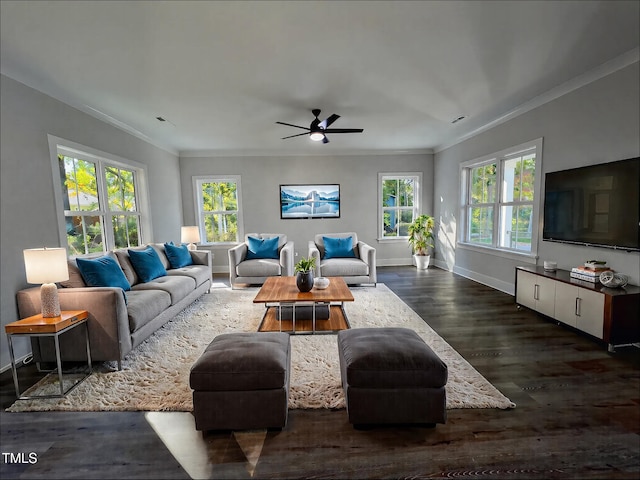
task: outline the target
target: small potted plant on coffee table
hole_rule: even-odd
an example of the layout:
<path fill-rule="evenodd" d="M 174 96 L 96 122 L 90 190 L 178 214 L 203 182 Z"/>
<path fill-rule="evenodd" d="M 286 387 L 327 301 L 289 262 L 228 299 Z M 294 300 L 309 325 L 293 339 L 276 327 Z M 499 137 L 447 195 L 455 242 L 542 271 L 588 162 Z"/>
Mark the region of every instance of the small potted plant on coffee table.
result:
<path fill-rule="evenodd" d="M 316 265 L 314 256 L 307 258 L 302 258 L 295 264 L 294 269 L 296 273 L 296 285 L 301 292 L 309 292 L 313 288 L 314 280 L 313 272 Z"/>
<path fill-rule="evenodd" d="M 413 250 L 415 262 L 418 269 L 427 269 L 430 261 L 429 248 L 433 248 L 433 231 L 435 224 L 434 218 L 428 215 L 424 214 L 419 216 L 409 225 L 408 230 L 409 236 L 408 241 Z"/>

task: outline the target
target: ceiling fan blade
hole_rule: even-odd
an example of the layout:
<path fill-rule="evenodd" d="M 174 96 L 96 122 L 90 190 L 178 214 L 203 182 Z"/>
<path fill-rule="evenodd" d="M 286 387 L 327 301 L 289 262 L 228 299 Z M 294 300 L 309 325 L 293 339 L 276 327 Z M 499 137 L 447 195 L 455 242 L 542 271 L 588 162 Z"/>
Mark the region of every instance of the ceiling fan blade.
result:
<path fill-rule="evenodd" d="M 303 133 L 302 133 L 285 137 L 281 138 L 283 139 L 287 139 L 296 137 L 305 135 L 309 135 L 309 133 L 307 132 Z"/>
<path fill-rule="evenodd" d="M 319 126 L 323 129 L 325 129 L 338 119 L 340 116 L 336 114 L 333 114 L 319 124 Z"/>
<path fill-rule="evenodd" d="M 323 131 L 325 132 L 323 133 L 362 133 L 364 129 L 327 129 Z"/>
<path fill-rule="evenodd" d="M 329 143 L 329 139 L 325 136 L 324 135 L 322 142 L 324 144 Z"/>
<path fill-rule="evenodd" d="M 303 129 L 308 131 L 311 130 L 307 127 L 304 127 L 287 123 L 281 122 L 276 122 L 274 123 L 279 124 L 293 127 Z"/>

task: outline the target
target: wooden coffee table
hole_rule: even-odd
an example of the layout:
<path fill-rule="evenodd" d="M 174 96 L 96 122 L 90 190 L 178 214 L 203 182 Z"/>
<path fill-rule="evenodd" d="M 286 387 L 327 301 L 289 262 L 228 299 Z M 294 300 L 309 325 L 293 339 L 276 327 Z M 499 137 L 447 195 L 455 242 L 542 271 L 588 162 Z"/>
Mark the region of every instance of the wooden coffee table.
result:
<path fill-rule="evenodd" d="M 283 276 L 281 277 L 268 277 L 252 302 L 257 303 L 264 303 L 266 308 L 263 318 L 257 331 L 283 331 L 294 334 L 334 333 L 340 330 L 351 328 L 344 308 L 344 302 L 351 302 L 355 299 L 342 277 L 329 277 L 330 283 L 326 289 L 313 288 L 310 292 L 301 292 L 297 289 L 295 276 Z"/>

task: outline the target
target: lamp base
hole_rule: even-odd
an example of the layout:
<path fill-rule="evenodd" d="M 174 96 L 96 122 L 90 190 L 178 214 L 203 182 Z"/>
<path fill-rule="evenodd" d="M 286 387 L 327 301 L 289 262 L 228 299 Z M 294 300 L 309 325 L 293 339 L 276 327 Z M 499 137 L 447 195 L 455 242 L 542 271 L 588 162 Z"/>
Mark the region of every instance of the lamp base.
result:
<path fill-rule="evenodd" d="M 189 243 L 187 246 L 187 248 L 189 251 L 193 251 L 197 250 L 197 245 L 193 243 Z"/>
<path fill-rule="evenodd" d="M 59 317 L 61 313 L 58 295 L 57 287 L 55 283 L 46 283 L 41 286 L 40 294 L 41 292 L 41 300 L 42 316 L 45 318 Z"/>

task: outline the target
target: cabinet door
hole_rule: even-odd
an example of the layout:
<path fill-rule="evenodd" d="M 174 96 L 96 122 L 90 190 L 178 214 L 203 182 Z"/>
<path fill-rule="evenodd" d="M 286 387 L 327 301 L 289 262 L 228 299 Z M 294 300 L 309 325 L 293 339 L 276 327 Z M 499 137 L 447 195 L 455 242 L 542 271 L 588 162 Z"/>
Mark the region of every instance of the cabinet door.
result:
<path fill-rule="evenodd" d="M 516 294 L 516 301 L 520 304 L 546 315 L 552 317 L 554 316 L 555 290 L 555 281 L 547 278 L 524 271 L 518 270 L 517 275 L 518 284 Z"/>
<path fill-rule="evenodd" d="M 555 289 L 558 282 L 541 276 L 537 276 L 537 294 L 536 309 L 541 313 L 550 317 L 554 317 L 555 313 L 555 300 L 556 294 Z"/>
<path fill-rule="evenodd" d="M 558 282 L 556 286 L 556 292 L 555 319 L 583 331 L 600 339 L 604 337 L 603 333 L 604 295 L 598 292 L 591 291 L 580 287 Z"/>
<path fill-rule="evenodd" d="M 533 310 L 536 310 L 536 302 L 535 298 L 536 288 L 536 281 L 537 275 L 532 274 L 521 270 L 517 270 L 517 279 L 516 302 Z"/>
<path fill-rule="evenodd" d="M 603 318 L 604 312 L 604 295 L 600 293 L 577 287 L 578 293 L 578 301 L 576 327 L 581 330 L 600 339 L 604 338 L 603 332 L 604 326 L 604 322 Z"/>
<path fill-rule="evenodd" d="M 578 306 L 578 287 L 560 282 L 557 282 L 556 289 L 555 319 L 573 327 L 576 327 L 577 318 L 576 313 Z"/>

